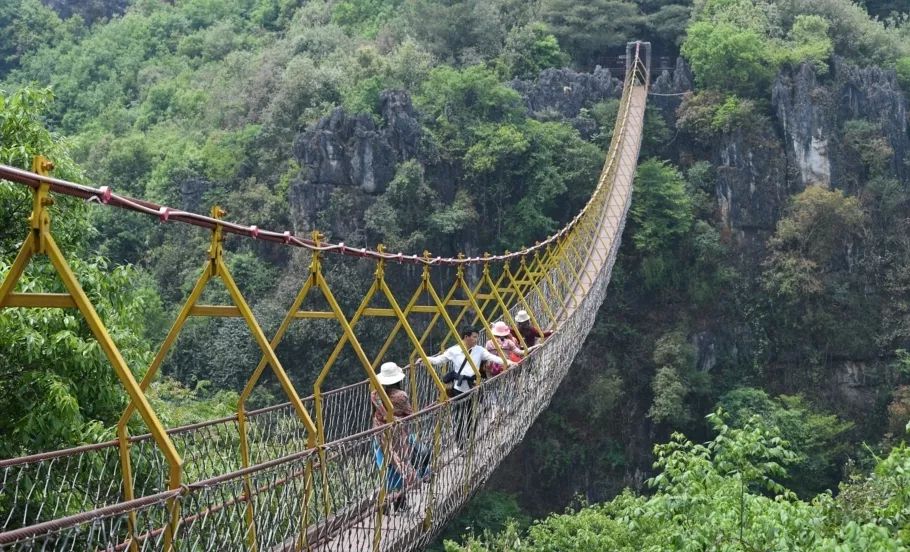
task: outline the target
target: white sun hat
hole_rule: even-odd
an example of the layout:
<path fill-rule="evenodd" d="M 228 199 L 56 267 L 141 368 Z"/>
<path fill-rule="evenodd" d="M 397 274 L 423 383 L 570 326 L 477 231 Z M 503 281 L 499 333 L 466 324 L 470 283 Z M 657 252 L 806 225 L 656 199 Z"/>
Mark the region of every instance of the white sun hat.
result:
<path fill-rule="evenodd" d="M 385 385 L 389 385 L 397 383 L 404 379 L 405 375 L 401 367 L 394 362 L 387 362 L 382 364 L 377 378 L 380 384 Z"/>
<path fill-rule="evenodd" d="M 496 321 L 493 325 L 491 329 L 492 335 L 499 337 L 504 337 L 508 336 L 511 332 L 508 326 L 505 322 L 501 321 Z"/>
<path fill-rule="evenodd" d="M 521 322 L 525 322 L 530 320 L 530 317 L 528 313 L 524 310 L 520 310 L 516 313 L 515 317 L 515 321 L 521 323 Z"/>

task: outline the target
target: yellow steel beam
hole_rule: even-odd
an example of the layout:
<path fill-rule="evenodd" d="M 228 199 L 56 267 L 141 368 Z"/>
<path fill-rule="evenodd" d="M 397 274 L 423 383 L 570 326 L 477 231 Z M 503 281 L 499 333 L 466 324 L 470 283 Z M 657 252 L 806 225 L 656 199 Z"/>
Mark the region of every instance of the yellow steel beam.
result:
<path fill-rule="evenodd" d="M 161 365 L 179 334 L 194 305 L 198 300 L 214 271 L 210 261 L 206 264 L 191 293 L 171 327 L 165 339 L 148 368 L 140 384 L 140 387 L 144 393 L 156 376 Z M 136 408 L 134 402 L 130 401 L 118 421 L 117 428 L 118 443 L 121 468 L 124 479 L 124 499 L 128 501 L 134 499 L 130 451 L 130 444 L 127 425 Z M 130 523 L 133 529 L 136 525 L 136 519 L 135 512 L 130 512 Z M 131 550 L 136 550 L 135 540 L 131 544 Z"/>
<path fill-rule="evenodd" d="M 219 317 L 241 317 L 242 313 L 238 307 L 230 305 L 196 305 L 190 312 L 190 316 Z"/>
<path fill-rule="evenodd" d="M 396 317 L 395 309 L 389 308 L 366 308 L 363 313 L 364 316 L 391 317 Z"/>
<path fill-rule="evenodd" d="M 439 312 L 435 306 L 415 305 L 411 310 L 411 312 L 429 314 L 433 314 Z"/>
<path fill-rule="evenodd" d="M 537 317 L 533 310 L 527 302 L 525 296 L 525 295 L 519 293 L 511 272 L 510 264 L 506 262 L 504 270 L 511 289 L 513 290 L 513 294 L 517 296 L 523 308 L 529 315 L 531 323 L 542 335 L 543 329 L 538 322 Z"/>
<path fill-rule="evenodd" d="M 514 328 L 520 344 L 523 349 L 527 352 L 529 348 L 520 332 L 517 331 L 517 325 L 505 303 L 499 293 L 496 284 L 493 283 L 489 273 L 488 263 L 484 263 L 483 277 L 487 285 L 491 290 L 491 295 L 495 301 L 495 305 L 499 307 L 506 322 L 510 328 Z M 503 365 L 504 369 L 508 367 L 508 362 Z M 506 361 L 508 357 L 501 357 Z M 498 342 L 495 344 L 498 346 Z"/>
<path fill-rule="evenodd" d="M 335 314 L 331 312 L 327 311 L 297 311 L 292 314 L 292 318 L 303 319 L 335 319 Z"/>
<path fill-rule="evenodd" d="M 47 308 L 74 308 L 77 306 L 75 300 L 70 294 L 58 293 L 14 293 L 8 295 L 0 307 Z"/>
<path fill-rule="evenodd" d="M 421 346 L 425 341 L 435 327 L 439 317 L 444 316 L 448 317 L 449 313 L 445 308 L 439 310 L 439 301 L 435 302 L 436 310 L 433 317 L 421 336 L 420 339 Z M 457 282 L 453 282 L 444 299 L 441 304 L 445 307 L 452 298 L 457 290 L 458 289 Z M 432 283 L 427 277 L 427 291 L 432 299 L 433 295 L 430 290 L 432 287 Z M 449 331 L 454 331 L 457 335 L 457 330 L 450 330 Z M 415 357 L 412 355 L 411 360 Z M 435 292 L 435 288 L 433 288 L 433 292 Z"/>

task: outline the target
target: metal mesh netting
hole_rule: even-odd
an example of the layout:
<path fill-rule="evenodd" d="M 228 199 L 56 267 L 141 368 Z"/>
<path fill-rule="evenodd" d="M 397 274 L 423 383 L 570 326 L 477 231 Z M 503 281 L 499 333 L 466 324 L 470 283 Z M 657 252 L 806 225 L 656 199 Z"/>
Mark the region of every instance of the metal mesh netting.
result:
<path fill-rule="evenodd" d="M 114 442 L 0 462 L 0 550 L 158 550 L 169 546 L 177 550 L 316 550 L 413 549 L 426 545 L 484 482 L 547 405 L 578 352 L 604 298 L 631 197 L 631 185 L 638 154 L 648 75 L 642 71 L 627 78 L 614 140 L 597 190 L 600 195 L 586 214 L 595 221 L 570 237 L 566 251 L 525 299 L 537 320 L 558 330 L 520 365 L 486 381 L 457 399 L 441 403 L 427 369 L 413 370 L 407 384 L 419 412 L 408 418 L 373 430 L 367 381 L 323 394 L 326 446 L 307 450 L 307 433 L 289 404 L 249 412 L 248 425 L 252 467 L 240 471 L 238 424 L 232 417 L 169 431 L 185 462 L 185 486 L 178 490 L 164 491 L 167 464 L 148 435 L 131 439 L 131 457 L 137 500 L 122 503 L 118 445 Z M 392 457 L 407 459 L 404 467 L 395 466 Z M 313 397 L 303 401 L 312 415 Z"/>

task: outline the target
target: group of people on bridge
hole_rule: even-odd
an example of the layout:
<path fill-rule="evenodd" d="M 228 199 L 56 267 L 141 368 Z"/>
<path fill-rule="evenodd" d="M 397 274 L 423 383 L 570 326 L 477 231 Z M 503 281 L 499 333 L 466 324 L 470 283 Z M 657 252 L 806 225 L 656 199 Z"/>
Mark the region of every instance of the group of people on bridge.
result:
<path fill-rule="evenodd" d="M 491 336 L 483 346 L 479 345 L 480 333 L 474 326 L 465 326 L 460 331 L 461 343 L 453 345 L 441 353 L 427 358 L 434 368 L 448 363 L 449 369 L 442 380 L 445 384 L 448 397 L 454 400 L 452 412 L 453 428 L 456 445 L 462 446 L 467 438 L 473 436 L 477 421 L 473 416 L 470 402 L 459 398 L 477 384 L 476 366 L 484 378 L 494 377 L 518 363 L 553 332 L 532 326 L 528 312 L 520 309 L 515 316 L 516 327 L 511 327 L 504 321 L 497 321 L 491 327 Z M 387 490 L 396 492 L 392 498 L 394 507 L 399 511 L 406 509 L 406 488 L 414 485 L 429 474 L 430 451 L 426 445 L 416 442 L 414 436 L 402 431 L 394 434 L 388 447 Z M 411 401 L 403 386 L 406 375 L 404 369 L 393 361 L 381 364 L 377 379 L 384 389 L 392 405 L 394 419 L 400 419 L 414 414 Z M 375 429 L 388 423 L 387 411 L 379 394 L 374 389 L 370 397 L 373 409 L 372 425 Z M 382 445 L 376 440 L 373 445 L 377 466 L 382 469 L 385 459 Z M 506 358 L 499 356 L 500 351 Z"/>

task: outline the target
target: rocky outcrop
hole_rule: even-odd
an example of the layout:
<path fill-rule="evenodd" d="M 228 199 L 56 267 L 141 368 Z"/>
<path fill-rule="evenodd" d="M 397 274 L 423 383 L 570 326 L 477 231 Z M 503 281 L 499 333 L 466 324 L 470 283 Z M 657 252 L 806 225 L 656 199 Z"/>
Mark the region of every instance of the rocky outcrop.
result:
<path fill-rule="evenodd" d="M 550 68 L 541 72 L 537 79 L 528 81 L 514 80 L 508 84 L 520 93 L 526 104 L 528 111 L 532 116 L 550 113 L 557 113 L 565 119 L 575 118 L 582 109 L 609 98 L 620 98 L 622 91 L 622 83 L 611 75 L 610 70 L 599 66 L 591 73 L 579 73 L 569 69 Z"/>
<path fill-rule="evenodd" d="M 301 175 L 291 188 L 289 194 L 292 218 L 296 232 L 305 232 L 316 227 L 344 236 L 347 232 L 324 226 L 350 225 L 349 216 L 362 218 L 364 209 L 373 201 L 368 198 L 382 193 L 394 176 L 397 163 L 418 156 L 422 142 L 422 131 L 409 95 L 401 91 L 385 91 L 380 96 L 381 118 L 379 125 L 369 114 L 350 115 L 341 108 L 337 108 L 313 127 L 298 135 L 294 145 L 294 154 L 301 168 Z M 332 197 L 337 193 L 344 195 L 348 203 L 354 203 L 358 207 L 350 210 L 344 220 L 318 220 L 318 215 L 328 210 Z"/>
<path fill-rule="evenodd" d="M 660 110 L 668 122 L 672 122 L 675 118 L 675 112 L 682 100 L 682 95 L 693 90 L 693 77 L 690 69 L 682 57 L 678 57 L 673 70 L 665 69 L 656 74 L 652 74 L 650 90 L 651 94 L 648 99 L 649 105 L 652 105 Z"/>
<path fill-rule="evenodd" d="M 738 129 L 720 138 L 713 152 L 713 162 L 716 171 L 715 190 L 719 214 L 725 228 L 745 251 L 762 249 L 764 240 L 774 229 L 781 212 L 792 191 L 787 179 L 785 154 L 772 130 L 767 128 Z"/>
<path fill-rule="evenodd" d="M 876 67 L 860 68 L 835 57 L 830 80 L 820 83 L 813 67 L 806 63 L 794 71 L 782 73 L 775 82 L 772 91 L 772 105 L 781 131 L 789 165 L 793 168 L 792 172 L 801 187 L 812 185 L 846 187 L 851 180 L 850 175 L 862 174 L 862 164 L 854 152 L 845 147 L 842 139 L 842 129 L 847 121 L 859 119 L 868 121 L 879 127 L 883 136 L 893 152 L 889 164 L 891 173 L 901 179 L 907 179 L 907 171 L 904 163 L 908 150 L 906 101 L 897 83 L 893 72 Z"/>
<path fill-rule="evenodd" d="M 575 127 L 587 139 L 596 131 L 596 124 L 588 117 L 579 117 L 582 110 L 607 99 L 620 97 L 622 93 L 622 82 L 612 76 L 610 70 L 597 66 L 592 73 L 579 73 L 569 69 L 544 69 L 535 80 L 514 80 L 508 85 L 520 93 L 530 116 L 540 120 L 564 119 Z"/>
<path fill-rule="evenodd" d="M 716 193 L 719 215 L 725 227 L 747 256 L 762 249 L 764 240 L 774 229 L 790 196 L 811 185 L 846 188 L 865 183 L 856 177 L 864 171 L 859 155 L 845 144 L 843 129 L 847 121 L 861 119 L 874 123 L 893 152 L 889 170 L 896 177 L 907 179 L 907 172 L 903 161 L 909 149 L 906 124 L 906 102 L 891 72 L 874 67 L 860 68 L 835 59 L 831 75 L 821 80 L 812 66 L 807 64 L 781 74 L 774 83 L 772 93 L 773 118 L 770 125 L 761 121 L 751 128 L 738 128 L 720 137 L 711 148 L 710 156 L 716 169 Z M 665 72 L 656 79 L 652 91 L 662 93 L 682 91 L 692 82 L 683 65 L 678 64 L 672 75 Z"/>

